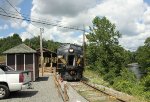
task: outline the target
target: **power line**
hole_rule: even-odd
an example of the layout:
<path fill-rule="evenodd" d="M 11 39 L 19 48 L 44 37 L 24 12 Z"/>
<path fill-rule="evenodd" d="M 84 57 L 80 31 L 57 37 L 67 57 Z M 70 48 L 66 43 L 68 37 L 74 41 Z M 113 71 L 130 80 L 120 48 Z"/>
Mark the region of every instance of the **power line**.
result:
<path fill-rule="evenodd" d="M 7 15 L 13 15 L 14 17 L 20 17 L 17 14 L 14 14 L 9 12 L 7 12 Z M 43 21 L 43 20 L 35 19 L 34 18 L 32 20 L 35 20 L 40 22 L 45 22 L 45 23 L 48 23 L 49 22 Z M 7 10 L 3 9 L 3 11 L 0 11 L 0 12 L 3 12 L 6 13 Z M 23 18 L 26 18 L 26 19 L 32 19 L 28 17 L 23 16 Z M 32 25 L 34 26 L 33 24 Z M 5 10 L 5 11 L 4 10 Z M 15 13 L 15 12 L 14 12 Z M 29 21 L 28 21 L 29 22 Z M 31 23 L 31 22 L 30 22 Z"/>
<path fill-rule="evenodd" d="M 4 13 L 7 13 L 5 14 L 9 15 L 1 6 L 0 9 L 2 9 Z M 27 31 L 27 33 L 31 34 L 34 38 L 35 36 Z M 20 24 L 14 20 L 13 20 L 16 24 Z"/>
<path fill-rule="evenodd" d="M 17 12 L 20 14 L 20 12 L 11 4 L 9 0 L 6 0 L 6 2 L 8 2 L 15 10 Z"/>
<path fill-rule="evenodd" d="M 13 8 L 14 8 L 15 11 L 20 15 L 21 15 L 22 18 L 22 14 L 15 8 L 16 7 L 12 5 L 9 0 L 6 0 L 7 3 Z M 32 23 L 31 24 L 34 26 Z"/>
<path fill-rule="evenodd" d="M 22 13 L 19 12 L 12 3 L 8 0 L 5 1 L 10 4 L 11 8 L 12 6 L 16 12 L 22 15 L 22 14 Z M 56 20 L 57 22 L 61 22 L 62 21 Z M 30 15 L 28 15 L 24 14 L 23 15 L 28 16 Z"/>
<path fill-rule="evenodd" d="M 37 21 L 35 22 L 34 20 L 33 22 L 38 23 L 37 22 L 38 22 L 39 24 L 41 22 L 42 23 L 40 24 L 52 25 L 50 26 L 55 26 L 68 29 L 72 29 L 76 30 L 85 31 L 82 29 L 76 28 L 64 26 L 56 24 L 54 24 L 46 22 L 41 21 L 40 22 L 39 21 Z M 15 11 L 21 15 L 21 13 L 11 4 L 9 0 L 6 0 L 6 2 L 8 2 L 15 10 Z M 26 20 L 29 21 L 33 21 L 31 19 L 32 18 L 28 18 L 31 20 Z"/>
<path fill-rule="evenodd" d="M 21 15 L 22 18 L 22 15 L 15 7 L 15 6 L 12 5 L 9 0 L 6 0 L 6 1 L 11 7 L 15 9 L 16 12 L 20 15 Z M 34 38 L 35 36 L 27 31 L 27 32 L 33 36 Z M 8 14 L 7 15 L 9 14 L 3 9 L 4 12 Z M 25 19 L 26 17 L 23 16 Z M 32 23 L 31 24 L 34 26 Z M 17 14 L 17 16 L 18 16 L 18 15 Z M 29 18 L 28 17 L 28 19 L 29 19 Z"/>
<path fill-rule="evenodd" d="M 56 26 L 62 28 L 71 29 L 75 30 L 84 31 L 84 29 L 76 28 L 65 26 L 60 25 L 56 24 L 53 24 L 48 22 L 44 22 L 33 20 L 32 20 L 29 18 L 22 18 L 9 15 L 1 14 L 0 12 L 0 15 L 5 17 L 18 19 L 27 21 L 41 24 L 45 25 Z"/>
<path fill-rule="evenodd" d="M 42 20 L 41 20 L 41 18 L 37 18 L 37 17 L 33 16 L 30 17 L 30 15 L 26 14 L 20 12 L 20 13 L 23 17 L 29 17 L 37 20 L 40 20 L 44 22 L 47 22 L 47 21 L 55 21 L 55 22 L 61 22 L 60 20 L 49 20 L 49 19 L 44 19 L 42 18 Z M 7 9 L 3 9 L 8 12 L 7 13 L 18 16 L 16 14 L 13 13 L 16 13 L 16 12 Z M 1 12 L 1 11 L 0 11 Z M 18 12 L 17 12 L 18 13 Z"/>

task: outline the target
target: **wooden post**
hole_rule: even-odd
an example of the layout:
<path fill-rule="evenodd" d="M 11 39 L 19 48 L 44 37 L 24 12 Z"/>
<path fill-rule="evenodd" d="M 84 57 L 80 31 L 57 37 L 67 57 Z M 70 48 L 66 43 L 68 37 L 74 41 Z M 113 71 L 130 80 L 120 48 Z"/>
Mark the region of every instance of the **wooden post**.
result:
<path fill-rule="evenodd" d="M 43 53 L 42 40 L 42 34 L 44 31 L 44 29 L 42 28 L 40 28 L 40 47 L 41 59 L 41 63 L 42 73 L 42 77 L 44 73 L 43 60 Z"/>
<path fill-rule="evenodd" d="M 66 84 L 64 84 L 64 98 L 65 102 L 67 102 L 69 99 L 67 92 L 67 90 L 68 88 Z"/>

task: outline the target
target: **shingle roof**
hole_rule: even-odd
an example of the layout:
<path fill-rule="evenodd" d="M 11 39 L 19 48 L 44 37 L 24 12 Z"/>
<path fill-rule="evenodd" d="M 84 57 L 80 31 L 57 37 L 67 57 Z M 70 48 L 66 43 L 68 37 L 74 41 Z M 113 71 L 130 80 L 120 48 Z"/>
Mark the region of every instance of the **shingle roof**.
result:
<path fill-rule="evenodd" d="M 19 53 L 35 53 L 37 52 L 28 46 L 24 44 L 20 44 L 20 45 L 14 47 L 3 52 L 4 54 L 8 54 Z"/>

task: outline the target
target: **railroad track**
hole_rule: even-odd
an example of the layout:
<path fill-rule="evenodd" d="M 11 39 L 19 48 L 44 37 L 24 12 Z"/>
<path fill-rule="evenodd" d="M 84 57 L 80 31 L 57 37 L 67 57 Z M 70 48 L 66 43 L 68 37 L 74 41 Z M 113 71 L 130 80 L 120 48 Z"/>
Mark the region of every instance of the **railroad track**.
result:
<path fill-rule="evenodd" d="M 124 93 L 122 93 L 118 91 L 116 91 L 110 88 L 100 85 L 91 84 L 90 82 L 90 85 L 87 81 L 83 80 L 76 82 L 66 82 L 68 81 L 61 82 L 61 80 L 59 80 L 59 74 L 58 76 L 54 70 L 54 78 L 57 89 L 58 87 L 58 92 L 64 101 L 65 102 L 77 102 L 73 100 L 76 100 L 75 97 L 79 95 L 80 97 L 79 97 L 78 97 L 77 101 L 80 100 L 85 100 L 82 102 L 88 102 L 86 101 L 93 102 L 135 102 L 130 100 L 132 100 L 132 97 Z M 70 89 L 71 87 L 72 87 L 74 91 L 75 90 L 74 92 L 78 93 L 78 95 L 72 94 L 73 90 L 72 93 Z M 98 87 L 96 86 L 100 86 L 100 88 Z M 81 102 L 83 101 L 78 101 Z M 68 87 L 70 86 L 70 88 Z M 69 95 L 68 93 L 69 91 Z M 81 95 L 82 97 L 81 99 Z"/>
<path fill-rule="evenodd" d="M 81 82 L 68 82 L 77 92 L 87 100 L 90 102 L 127 102 L 125 101 L 110 95 L 99 89 L 91 85 L 84 81 L 79 81 Z"/>

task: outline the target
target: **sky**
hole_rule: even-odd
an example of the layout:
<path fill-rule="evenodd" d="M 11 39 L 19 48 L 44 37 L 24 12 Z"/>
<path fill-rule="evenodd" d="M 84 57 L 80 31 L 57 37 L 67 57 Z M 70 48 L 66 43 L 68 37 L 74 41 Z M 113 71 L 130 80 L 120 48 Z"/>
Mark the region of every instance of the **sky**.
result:
<path fill-rule="evenodd" d="M 146 38 L 150 36 L 150 0 L 0 0 L 0 14 L 11 15 L 23 18 L 24 16 L 29 17 L 33 20 L 41 20 L 47 22 L 48 22 L 59 25 L 70 27 L 79 28 L 83 29 L 83 24 L 87 30 L 89 26 L 92 26 L 92 22 L 93 18 L 97 16 L 101 17 L 106 16 L 111 22 L 115 24 L 117 29 L 121 32 L 122 36 L 119 40 L 120 44 L 121 45 L 126 49 L 128 50 L 135 51 L 138 47 L 143 45 Z M 2 16 L 0 16 L 0 38 L 11 36 L 15 33 L 19 34 L 22 39 L 24 40 L 27 38 L 31 38 L 40 34 L 40 28 L 44 28 L 43 38 L 47 40 L 51 40 L 58 41 L 66 43 L 74 43 L 81 44 L 82 42 L 82 36 L 83 32 L 74 30 L 61 28 L 54 26 L 38 24 L 6 17 Z M 8 3 L 9 1 L 13 6 L 13 7 Z M 19 10 L 20 14 L 17 12 Z"/>

